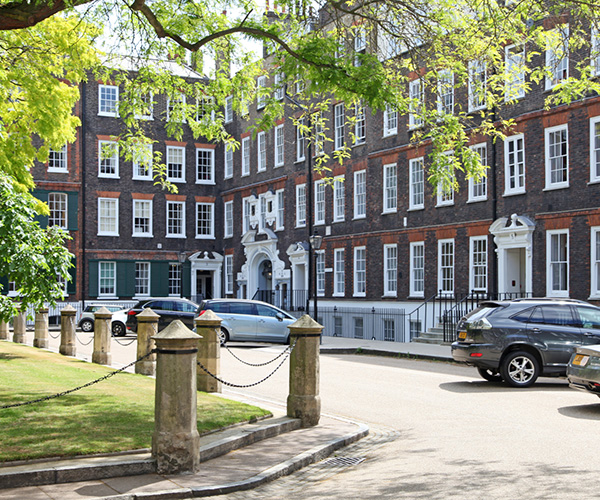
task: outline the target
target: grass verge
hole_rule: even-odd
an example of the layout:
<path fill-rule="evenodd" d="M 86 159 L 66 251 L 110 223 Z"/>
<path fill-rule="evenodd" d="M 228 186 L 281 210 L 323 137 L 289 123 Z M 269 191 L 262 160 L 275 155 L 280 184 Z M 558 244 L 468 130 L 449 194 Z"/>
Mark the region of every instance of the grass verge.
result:
<path fill-rule="evenodd" d="M 123 451 L 150 447 L 154 425 L 154 396 L 155 380 L 145 376 L 121 372 L 102 382 L 58 398 L 25 406 L 0 410 L 0 462 L 28 459 Z M 0 406 L 28 401 L 74 388 L 106 375 L 113 369 L 31 347 L 9 342 L 0 342 Z M 265 409 L 198 392 L 198 430 L 202 433 L 240 422 L 250 421 L 269 414 Z"/>

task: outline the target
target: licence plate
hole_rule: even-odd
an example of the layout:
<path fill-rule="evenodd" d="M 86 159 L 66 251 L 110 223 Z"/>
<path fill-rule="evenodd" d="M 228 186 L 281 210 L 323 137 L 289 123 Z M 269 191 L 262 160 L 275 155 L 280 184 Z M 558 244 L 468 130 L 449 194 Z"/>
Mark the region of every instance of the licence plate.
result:
<path fill-rule="evenodd" d="M 461 341 L 462 340 L 466 339 L 467 335 L 467 332 L 465 331 L 459 331 L 458 333 L 458 337 Z"/>
<path fill-rule="evenodd" d="M 574 365 L 585 367 L 589 360 L 589 356 L 580 354 L 576 354 L 574 358 L 572 364 Z"/>

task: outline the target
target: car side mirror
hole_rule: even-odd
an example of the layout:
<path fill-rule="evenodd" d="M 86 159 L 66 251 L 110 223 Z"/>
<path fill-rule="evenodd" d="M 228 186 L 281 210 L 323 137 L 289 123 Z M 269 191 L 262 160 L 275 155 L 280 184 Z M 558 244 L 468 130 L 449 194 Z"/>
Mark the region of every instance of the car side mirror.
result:
<path fill-rule="evenodd" d="M 276 317 L 280 322 L 283 321 L 284 317 L 282 313 L 278 312 L 276 315 Z"/>

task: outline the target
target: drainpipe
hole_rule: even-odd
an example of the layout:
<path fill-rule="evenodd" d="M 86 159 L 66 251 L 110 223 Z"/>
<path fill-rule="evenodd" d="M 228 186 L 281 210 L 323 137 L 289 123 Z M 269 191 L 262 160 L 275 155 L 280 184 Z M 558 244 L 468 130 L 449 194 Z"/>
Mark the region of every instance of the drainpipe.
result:
<path fill-rule="evenodd" d="M 86 109 L 86 81 L 81 83 L 81 93 L 80 97 L 81 107 L 81 171 L 81 210 L 82 216 L 80 237 L 81 239 L 81 264 L 82 266 L 80 274 L 81 278 L 80 291 L 82 302 L 82 311 L 85 307 L 85 302 L 86 292 L 85 288 L 86 264 L 86 204 L 86 174 L 85 170 L 86 160 L 86 134 L 87 130 Z"/>
<path fill-rule="evenodd" d="M 491 203 L 492 201 L 492 220 L 497 221 L 497 160 L 497 141 L 492 141 L 492 154 L 490 172 L 490 189 L 492 198 Z M 493 237 L 492 240 L 493 255 L 492 260 L 492 275 L 495 277 L 491 284 L 491 291 L 495 296 L 498 292 L 498 285 L 500 277 L 498 275 L 498 257 L 497 248 Z M 497 117 L 497 109 L 495 105 L 492 110 L 492 119 L 493 123 L 496 123 Z"/>

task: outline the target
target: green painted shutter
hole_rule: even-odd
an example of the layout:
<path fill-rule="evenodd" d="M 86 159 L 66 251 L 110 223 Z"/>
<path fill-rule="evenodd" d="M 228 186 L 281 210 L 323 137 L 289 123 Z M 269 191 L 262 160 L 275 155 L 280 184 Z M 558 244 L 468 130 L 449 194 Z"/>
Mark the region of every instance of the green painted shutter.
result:
<path fill-rule="evenodd" d="M 77 278 L 77 266 L 76 257 L 73 257 L 72 260 L 73 267 L 70 268 L 69 272 L 71 277 L 71 281 L 67 283 L 67 292 L 70 296 L 76 294 L 77 286 L 76 280 Z"/>
<path fill-rule="evenodd" d="M 131 297 L 135 296 L 135 263 L 131 261 L 117 261 L 117 294 L 118 298 Z"/>
<path fill-rule="evenodd" d="M 68 203 L 67 226 L 68 230 L 73 231 L 78 230 L 78 216 L 77 218 L 78 210 L 78 192 L 68 192 Z"/>
<path fill-rule="evenodd" d="M 44 190 L 39 190 L 37 189 L 32 191 L 33 196 L 46 204 L 48 201 L 48 191 Z M 47 227 L 48 221 L 48 216 L 36 215 L 35 219 L 40 225 L 43 228 Z"/>
<path fill-rule="evenodd" d="M 1 276 L 0 277 L 0 286 L 2 287 L 1 291 L 2 295 L 7 295 L 8 293 L 8 288 L 9 280 L 7 277 Z"/>
<path fill-rule="evenodd" d="M 88 290 L 88 295 L 93 298 L 98 297 L 98 260 L 90 260 L 89 262 L 88 285 L 89 289 Z"/>
<path fill-rule="evenodd" d="M 184 297 L 191 297 L 191 263 L 187 260 L 182 266 L 182 293 Z"/>
<path fill-rule="evenodd" d="M 161 296 L 167 296 L 169 288 L 168 289 L 169 277 L 168 275 L 169 271 L 169 262 L 151 262 L 151 294 L 156 297 Z"/>

